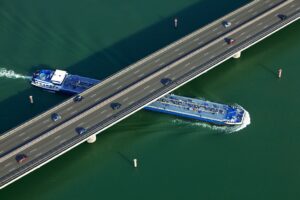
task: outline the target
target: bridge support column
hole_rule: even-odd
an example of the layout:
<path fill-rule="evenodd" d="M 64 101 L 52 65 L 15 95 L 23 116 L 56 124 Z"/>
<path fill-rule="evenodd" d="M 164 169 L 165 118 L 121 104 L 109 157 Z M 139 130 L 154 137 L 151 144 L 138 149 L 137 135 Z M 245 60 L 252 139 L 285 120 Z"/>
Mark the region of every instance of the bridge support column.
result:
<path fill-rule="evenodd" d="M 233 58 L 237 59 L 241 57 L 241 52 L 237 52 L 237 53 L 233 55 Z"/>
<path fill-rule="evenodd" d="M 93 135 L 88 138 L 87 143 L 89 143 L 90 144 L 95 142 L 96 140 L 96 135 Z"/>

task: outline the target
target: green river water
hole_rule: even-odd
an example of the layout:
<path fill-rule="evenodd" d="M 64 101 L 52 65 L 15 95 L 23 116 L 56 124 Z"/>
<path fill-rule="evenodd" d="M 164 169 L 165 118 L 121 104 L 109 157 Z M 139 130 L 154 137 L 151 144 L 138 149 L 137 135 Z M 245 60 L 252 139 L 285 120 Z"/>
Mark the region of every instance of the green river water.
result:
<path fill-rule="evenodd" d="M 242 53 L 241 59 L 228 61 L 175 91 L 176 94 L 194 97 L 201 97 L 218 102 L 241 105 L 250 113 L 251 123 L 243 129 L 236 132 L 174 117 L 145 111 L 140 111 L 101 134 L 93 145 L 83 144 L 38 170 L 0 191 L 0 200 L 105 199 L 152 199 L 255 200 L 265 200 L 300 199 L 300 169 L 300 88 L 300 22 L 296 22 L 265 40 Z M 1 133 L 34 116 L 66 99 L 66 96 L 49 93 L 31 86 L 25 76 L 30 76 L 40 63 L 45 67 L 64 69 L 71 73 L 101 79 L 125 67 L 141 58 L 221 16 L 245 4 L 247 0 L 167 0 L 163 1 L 117 0 L 47 0 L 0 0 L 0 131 Z M 176 31 L 172 26 L 174 17 L 179 18 L 179 27 Z M 279 80 L 276 76 L 277 68 L 283 68 L 283 78 Z M 139 167 L 134 169 L 131 162 L 134 157 L 139 159 Z M 28 101 L 28 95 L 34 95 L 35 105 L 30 105 Z"/>

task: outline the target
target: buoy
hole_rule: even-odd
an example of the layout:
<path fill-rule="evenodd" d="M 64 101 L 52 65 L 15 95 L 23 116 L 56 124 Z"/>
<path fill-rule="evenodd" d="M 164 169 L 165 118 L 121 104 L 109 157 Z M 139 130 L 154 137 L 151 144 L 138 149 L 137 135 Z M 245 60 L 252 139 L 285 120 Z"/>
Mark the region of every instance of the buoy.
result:
<path fill-rule="evenodd" d="M 33 98 L 34 97 L 30 95 L 29 98 L 31 104 L 33 104 L 34 103 Z"/>
<path fill-rule="evenodd" d="M 135 159 L 133 159 L 133 163 L 135 168 L 139 167 L 138 166 L 138 161 L 135 157 Z"/>
<path fill-rule="evenodd" d="M 176 17 L 174 20 L 174 27 L 177 28 L 178 24 L 178 19 Z"/>
<path fill-rule="evenodd" d="M 281 67 L 278 71 L 278 78 L 281 78 L 282 76 L 282 71 Z"/>

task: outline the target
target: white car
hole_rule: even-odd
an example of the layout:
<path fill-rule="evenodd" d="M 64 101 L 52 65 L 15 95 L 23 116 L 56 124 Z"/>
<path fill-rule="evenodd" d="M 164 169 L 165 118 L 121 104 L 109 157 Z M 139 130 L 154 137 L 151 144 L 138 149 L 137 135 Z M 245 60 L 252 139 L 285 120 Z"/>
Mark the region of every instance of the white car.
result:
<path fill-rule="evenodd" d="M 223 21 L 222 23 L 225 28 L 227 28 L 231 26 L 231 22 L 227 21 Z"/>

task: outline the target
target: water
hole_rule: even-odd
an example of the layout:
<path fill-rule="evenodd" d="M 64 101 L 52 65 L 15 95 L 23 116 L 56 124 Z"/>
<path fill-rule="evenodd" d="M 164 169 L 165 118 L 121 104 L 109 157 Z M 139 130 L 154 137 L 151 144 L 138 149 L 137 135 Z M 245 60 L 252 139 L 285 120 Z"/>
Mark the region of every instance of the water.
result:
<path fill-rule="evenodd" d="M 244 52 L 239 60 L 230 60 L 177 90 L 176 94 L 194 97 L 204 97 L 212 101 L 242 105 L 251 115 L 251 124 L 241 130 L 229 134 L 188 121 L 165 115 L 144 111 L 139 112 L 103 133 L 93 145 L 84 144 L 13 184 L 0 192 L 0 200 L 13 199 L 48 200 L 57 199 L 191 199 L 267 200 L 299 199 L 300 169 L 300 126 L 298 114 L 300 110 L 299 50 L 300 22 L 297 22 Z M 243 4 L 247 0 L 221 0 L 217 2 L 208 0 L 144 1 L 95 0 L 78 1 L 0 0 L 0 67 L 24 76 L 30 76 L 40 64 L 46 67 L 65 69 L 75 74 L 101 79 L 111 74 L 218 17 Z M 1 133 L 54 105 L 64 100 L 65 96 L 52 94 L 32 87 L 27 79 L 13 79 L 1 77 L 0 82 Z M 139 158 L 139 168 L 133 169 L 132 158 Z M 283 68 L 283 79 L 277 79 L 276 75 L 278 68 Z M 178 30 L 172 29 L 174 16 L 178 18 Z M 35 105 L 30 105 L 28 95 L 34 95 Z"/>

